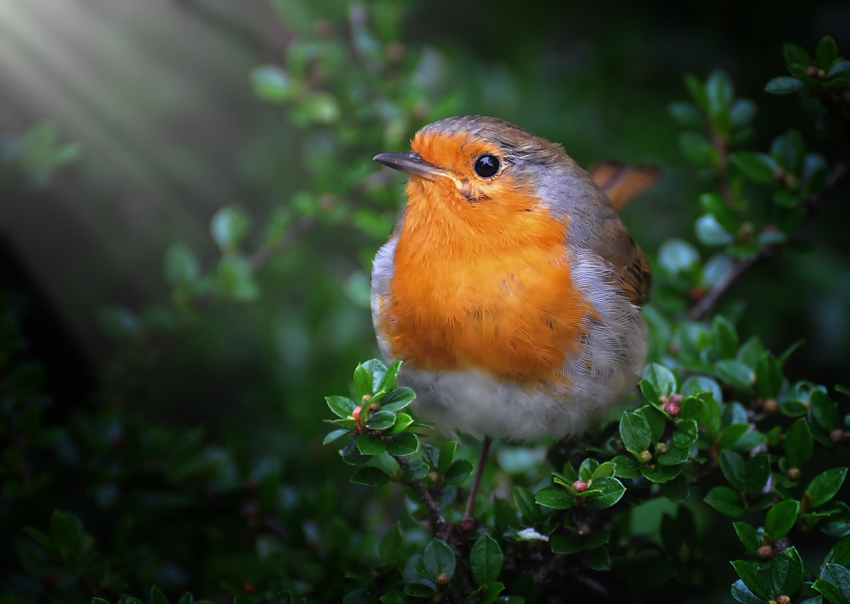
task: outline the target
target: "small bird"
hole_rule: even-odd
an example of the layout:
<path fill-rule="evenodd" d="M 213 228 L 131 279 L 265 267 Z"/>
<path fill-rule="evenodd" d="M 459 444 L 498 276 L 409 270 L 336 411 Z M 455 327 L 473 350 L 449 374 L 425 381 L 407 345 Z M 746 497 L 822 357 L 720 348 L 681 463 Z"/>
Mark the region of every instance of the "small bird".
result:
<path fill-rule="evenodd" d="M 410 152 L 378 154 L 373 160 L 410 175 L 406 189 L 407 203 L 387 243 L 380 248 L 373 263 L 371 309 L 380 350 L 387 361 L 403 360 L 399 382 L 416 390 L 416 414 L 447 432 L 458 430 L 484 439 L 484 448 L 465 517 L 469 515 L 491 439 L 526 440 L 577 435 L 617 403 L 638 381 L 647 353 L 647 328 L 639 308 L 648 300 L 651 275 L 646 256 L 629 234 L 602 188 L 557 145 L 500 119 L 482 116 L 451 117 L 425 126 L 415 134 Z M 597 178 L 619 206 L 658 179 L 655 168 L 630 169 L 618 164 L 604 164 L 597 172 Z"/>

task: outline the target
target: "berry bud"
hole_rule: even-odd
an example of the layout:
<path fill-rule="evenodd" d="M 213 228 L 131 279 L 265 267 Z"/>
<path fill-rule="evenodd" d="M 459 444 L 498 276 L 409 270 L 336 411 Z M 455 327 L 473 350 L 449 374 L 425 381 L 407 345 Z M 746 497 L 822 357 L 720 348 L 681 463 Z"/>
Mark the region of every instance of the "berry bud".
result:
<path fill-rule="evenodd" d="M 772 547 L 768 545 L 763 545 L 757 549 L 757 557 L 762 560 L 770 560 L 774 558 L 774 551 Z"/>
<path fill-rule="evenodd" d="M 776 600 L 777 604 L 791 604 L 791 598 L 786 595 L 780 595 Z"/>
<path fill-rule="evenodd" d="M 572 484 L 572 488 L 579 493 L 585 492 L 589 486 L 587 482 L 581 480 L 577 480 Z"/>
<path fill-rule="evenodd" d="M 788 470 L 786 475 L 789 480 L 796 481 L 800 479 L 801 473 L 800 469 L 796 467 L 793 467 Z"/>
<path fill-rule="evenodd" d="M 472 519 L 467 518 L 462 520 L 460 524 L 460 530 L 465 534 L 469 534 L 473 532 L 474 528 L 474 523 Z"/>
<path fill-rule="evenodd" d="M 642 462 L 647 463 L 652 459 L 652 455 L 649 451 L 645 450 L 640 453 L 640 458 Z"/>
<path fill-rule="evenodd" d="M 773 415 L 777 412 L 779 407 L 778 402 L 774 399 L 768 399 L 763 402 L 762 407 L 764 412 L 769 415 Z"/>
<path fill-rule="evenodd" d="M 436 582 L 439 587 L 443 588 L 449 585 L 449 578 L 447 574 L 443 573 L 437 577 Z"/>
<path fill-rule="evenodd" d="M 244 590 L 247 594 L 251 594 L 255 593 L 256 589 L 254 585 L 250 582 L 246 582 L 244 585 Z"/>
<path fill-rule="evenodd" d="M 845 436 L 843 430 L 837 428 L 830 433 L 829 438 L 832 443 L 837 444 L 841 443 L 844 439 Z"/>

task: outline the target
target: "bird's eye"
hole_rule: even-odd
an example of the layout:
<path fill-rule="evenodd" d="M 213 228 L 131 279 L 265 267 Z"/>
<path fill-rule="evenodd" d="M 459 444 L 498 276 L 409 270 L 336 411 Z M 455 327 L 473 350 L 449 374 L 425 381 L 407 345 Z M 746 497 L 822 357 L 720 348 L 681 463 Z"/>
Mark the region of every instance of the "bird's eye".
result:
<path fill-rule="evenodd" d="M 485 154 L 477 158 L 474 165 L 474 170 L 477 175 L 484 178 L 488 178 L 494 176 L 499 171 L 500 165 L 500 160 L 493 155 Z"/>

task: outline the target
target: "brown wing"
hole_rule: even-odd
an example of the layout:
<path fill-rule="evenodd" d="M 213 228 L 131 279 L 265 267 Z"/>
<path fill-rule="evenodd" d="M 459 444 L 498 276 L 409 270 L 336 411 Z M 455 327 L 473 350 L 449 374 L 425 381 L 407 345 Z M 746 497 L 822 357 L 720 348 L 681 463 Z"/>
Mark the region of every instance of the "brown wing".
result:
<path fill-rule="evenodd" d="M 632 199 L 655 184 L 661 178 L 661 171 L 656 167 L 647 164 L 629 165 L 615 161 L 606 161 L 592 167 L 589 171 L 590 176 L 603 191 L 609 199 L 614 209 L 618 212 Z"/>
<path fill-rule="evenodd" d="M 595 251 L 613 267 L 612 281 L 620 287 L 633 304 L 640 306 L 648 302 L 651 284 L 651 270 L 647 259 L 643 251 L 635 242 L 620 219 L 616 214 L 611 214 L 609 218 L 603 221 L 597 233 Z"/>

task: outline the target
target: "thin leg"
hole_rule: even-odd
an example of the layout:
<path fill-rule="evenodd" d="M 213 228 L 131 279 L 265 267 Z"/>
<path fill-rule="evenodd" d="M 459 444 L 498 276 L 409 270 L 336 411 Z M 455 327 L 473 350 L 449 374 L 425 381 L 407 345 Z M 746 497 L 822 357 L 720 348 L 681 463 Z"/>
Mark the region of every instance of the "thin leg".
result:
<path fill-rule="evenodd" d="M 475 500 L 483 472 L 489 453 L 490 446 L 492 442 L 491 437 L 485 437 L 483 442 L 482 449 L 475 475 L 473 481 L 463 517 L 463 521 L 471 518 L 473 514 Z"/>

